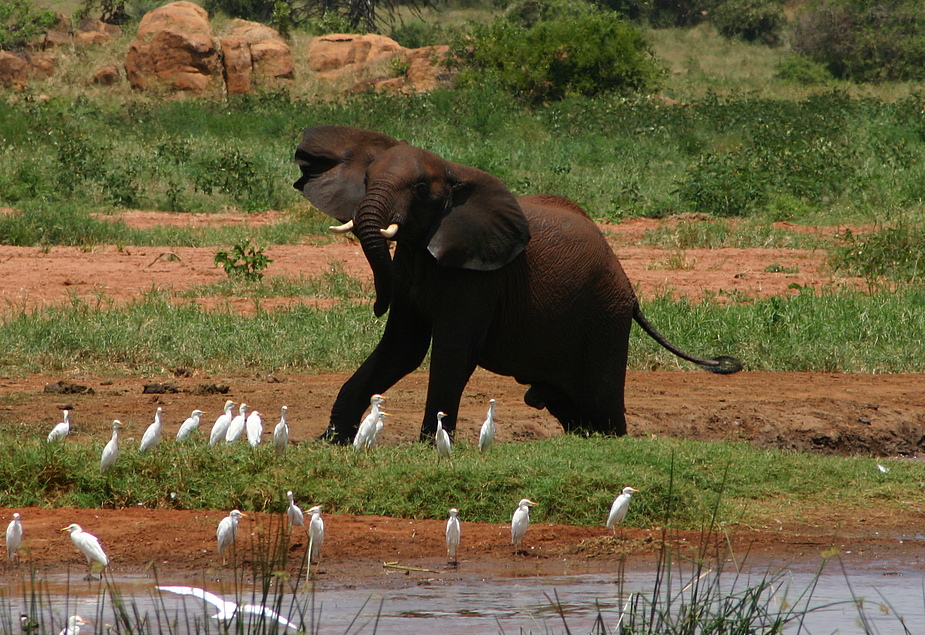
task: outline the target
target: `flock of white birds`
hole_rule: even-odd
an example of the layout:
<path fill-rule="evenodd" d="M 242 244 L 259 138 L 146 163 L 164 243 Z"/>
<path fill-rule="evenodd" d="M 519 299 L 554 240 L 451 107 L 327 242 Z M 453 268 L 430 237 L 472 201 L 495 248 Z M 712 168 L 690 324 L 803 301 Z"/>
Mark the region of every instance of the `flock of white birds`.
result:
<path fill-rule="evenodd" d="M 233 443 L 244 435 L 253 448 L 260 444 L 263 431 L 262 417 L 257 410 L 250 411 L 246 403 L 240 403 L 238 413 L 234 415 L 234 401 L 227 400 L 209 435 L 209 444 Z M 229 620 L 239 611 L 263 615 L 291 628 L 296 626 L 265 607 L 257 605 L 238 605 L 198 588 L 181 586 L 158 586 L 159 590 L 196 597 L 214 605 L 220 610 L 212 618 L 221 621 Z M 309 525 L 305 526 L 305 514 L 295 502 L 293 491 L 286 491 L 289 503 L 286 514 L 290 527 L 304 527 L 308 538 L 308 565 L 318 563 L 324 539 L 324 522 L 321 516 L 321 504 L 308 509 Z M 387 413 L 382 410 L 385 399 L 379 394 L 372 396 L 370 411 L 361 422 L 353 442 L 354 449 L 369 450 L 375 446 Z M 109 566 L 109 559 L 97 537 L 83 530 L 80 525 L 73 523 L 60 530 L 68 532 L 74 545 L 86 558 L 92 574 L 94 566 L 104 569 Z M 218 523 L 216 534 L 218 552 L 226 563 L 228 550 L 235 544 L 239 519 L 247 517 L 241 510 L 234 509 Z M 530 508 L 538 503 L 525 498 L 518 503 L 511 520 L 511 543 L 516 549 L 520 548 L 530 523 Z M 446 547 L 450 563 L 455 565 L 462 534 L 458 509 L 451 508 L 445 531 Z M 616 526 L 625 519 L 632 496 L 639 490 L 626 486 L 612 503 L 605 525 L 616 532 Z M 112 423 L 112 437 L 103 450 L 100 465 L 101 472 L 107 472 L 116 462 L 119 450 L 119 433 L 124 427 L 118 419 Z M 152 450 L 159 444 L 162 432 L 163 408 L 157 407 L 153 421 L 144 432 L 139 447 L 140 452 Z M 22 543 L 24 534 L 21 515 L 15 512 L 6 530 L 6 546 L 9 559 L 13 559 Z M 485 420 L 480 429 L 478 447 L 481 452 L 487 452 L 494 443 L 496 431 L 494 420 L 496 402 L 491 398 Z M 450 459 L 452 451 L 452 441 L 441 423 L 446 414 L 438 411 L 435 443 L 438 459 Z M 288 444 L 287 406 L 282 406 L 280 420 L 273 431 L 273 442 L 277 455 L 283 454 Z M 204 411 L 196 409 L 182 424 L 177 434 L 178 442 L 187 439 L 199 428 Z M 54 426 L 47 438 L 48 444 L 60 441 L 70 433 L 69 410 L 63 410 L 63 421 Z M 79 635 L 81 625 L 86 624 L 80 616 L 70 616 L 67 627 L 59 635 Z"/>

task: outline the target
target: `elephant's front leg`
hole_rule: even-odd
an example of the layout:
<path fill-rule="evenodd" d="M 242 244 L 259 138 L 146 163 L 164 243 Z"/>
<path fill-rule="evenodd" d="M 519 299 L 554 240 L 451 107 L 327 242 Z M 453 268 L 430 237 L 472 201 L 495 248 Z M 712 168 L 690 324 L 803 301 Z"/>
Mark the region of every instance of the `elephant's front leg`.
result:
<path fill-rule="evenodd" d="M 418 368 L 426 355 L 431 340 L 431 322 L 420 311 L 412 307 L 405 294 L 400 293 L 394 298 L 382 338 L 373 352 L 355 373 L 342 387 L 332 408 L 329 428 L 320 438 L 339 444 L 349 444 L 355 435 L 359 424 L 373 394 L 384 393 L 404 376 Z"/>
<path fill-rule="evenodd" d="M 436 434 L 437 412 L 442 411 L 447 415 L 441 423 L 452 436 L 455 430 L 461 396 L 478 362 L 487 335 L 491 327 L 501 290 L 501 279 L 497 272 L 480 272 L 460 270 L 444 270 L 441 276 L 442 283 L 436 296 L 433 314 L 433 335 L 428 393 L 421 431 L 421 441 L 431 440 Z"/>

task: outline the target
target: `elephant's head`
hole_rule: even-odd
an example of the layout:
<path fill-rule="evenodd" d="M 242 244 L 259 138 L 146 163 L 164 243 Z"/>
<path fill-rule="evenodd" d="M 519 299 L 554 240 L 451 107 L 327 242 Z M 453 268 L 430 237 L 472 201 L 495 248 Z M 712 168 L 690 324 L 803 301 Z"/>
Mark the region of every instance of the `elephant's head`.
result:
<path fill-rule="evenodd" d="M 319 209 L 344 224 L 334 231 L 353 231 L 359 239 L 374 274 L 377 298 L 374 307 L 375 315 L 382 315 L 390 304 L 393 280 L 392 265 L 387 240 L 424 248 L 443 266 L 480 270 L 494 270 L 506 265 L 523 251 L 530 237 L 526 218 L 514 197 L 499 179 L 474 168 L 446 161 L 434 154 L 379 133 L 342 126 L 321 126 L 307 129 L 294 156 L 303 176 L 293 185 Z"/>

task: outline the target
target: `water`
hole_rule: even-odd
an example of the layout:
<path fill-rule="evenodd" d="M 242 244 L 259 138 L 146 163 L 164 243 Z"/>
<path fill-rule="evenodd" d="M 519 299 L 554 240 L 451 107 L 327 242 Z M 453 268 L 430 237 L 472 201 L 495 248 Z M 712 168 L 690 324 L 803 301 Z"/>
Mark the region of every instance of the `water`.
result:
<path fill-rule="evenodd" d="M 641 593 L 650 598 L 655 581 L 655 571 L 629 570 L 623 573 L 622 585 L 616 575 L 587 575 L 454 581 L 424 578 L 388 582 L 393 588 L 378 586 L 355 587 L 327 580 L 319 583 L 313 596 L 285 597 L 282 606 L 287 609 L 295 602 L 303 602 L 318 633 L 400 633 L 404 635 L 443 633 L 592 633 L 599 618 L 608 632 L 615 632 L 623 610 L 631 593 Z M 802 633 L 856 633 L 871 632 L 888 633 L 903 632 L 900 615 L 911 632 L 925 632 L 925 580 L 922 573 L 904 565 L 888 570 L 852 570 L 847 575 L 831 562 L 818 580 L 808 601 L 805 595 L 812 586 L 816 571 L 808 567 L 794 567 L 777 576 L 766 594 L 772 608 L 812 608 L 802 623 Z M 91 632 L 102 632 L 106 624 L 115 622 L 109 596 L 101 597 L 99 584 L 52 576 L 42 580 L 44 632 L 58 633 L 67 615 L 77 613 L 92 620 Z M 178 619 L 181 625 L 206 620 L 214 611 L 204 614 L 201 600 L 156 592 L 151 577 L 117 577 L 115 586 L 133 614 L 148 615 L 151 632 L 157 633 L 155 613 Z M 0 633 L 19 633 L 18 615 L 28 609 L 23 596 L 28 585 L 19 582 L 0 584 L 0 607 L 10 618 L 0 616 Z M 721 577 L 721 587 L 729 593 L 759 584 L 767 570 L 755 569 L 737 579 L 728 569 Z M 672 579 L 672 591 L 676 593 L 693 579 L 686 570 Z M 184 584 L 189 582 L 160 579 L 159 584 Z M 787 632 L 798 633 L 800 624 L 793 623 Z M 217 584 L 208 589 L 220 593 Z M 858 600 L 863 608 L 863 615 L 858 611 Z M 235 599 L 232 591 L 224 598 Z"/>

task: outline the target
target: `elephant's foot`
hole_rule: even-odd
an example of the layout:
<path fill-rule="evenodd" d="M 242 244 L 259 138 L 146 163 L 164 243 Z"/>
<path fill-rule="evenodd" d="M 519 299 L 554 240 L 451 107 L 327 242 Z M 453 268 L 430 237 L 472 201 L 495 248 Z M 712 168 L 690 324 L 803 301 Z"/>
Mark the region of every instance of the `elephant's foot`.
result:
<path fill-rule="evenodd" d="M 340 432 L 333 426 L 325 430 L 326 431 L 316 438 L 316 441 L 328 442 L 334 445 L 341 445 L 345 446 L 351 444 L 352 440 L 352 437 Z"/>

